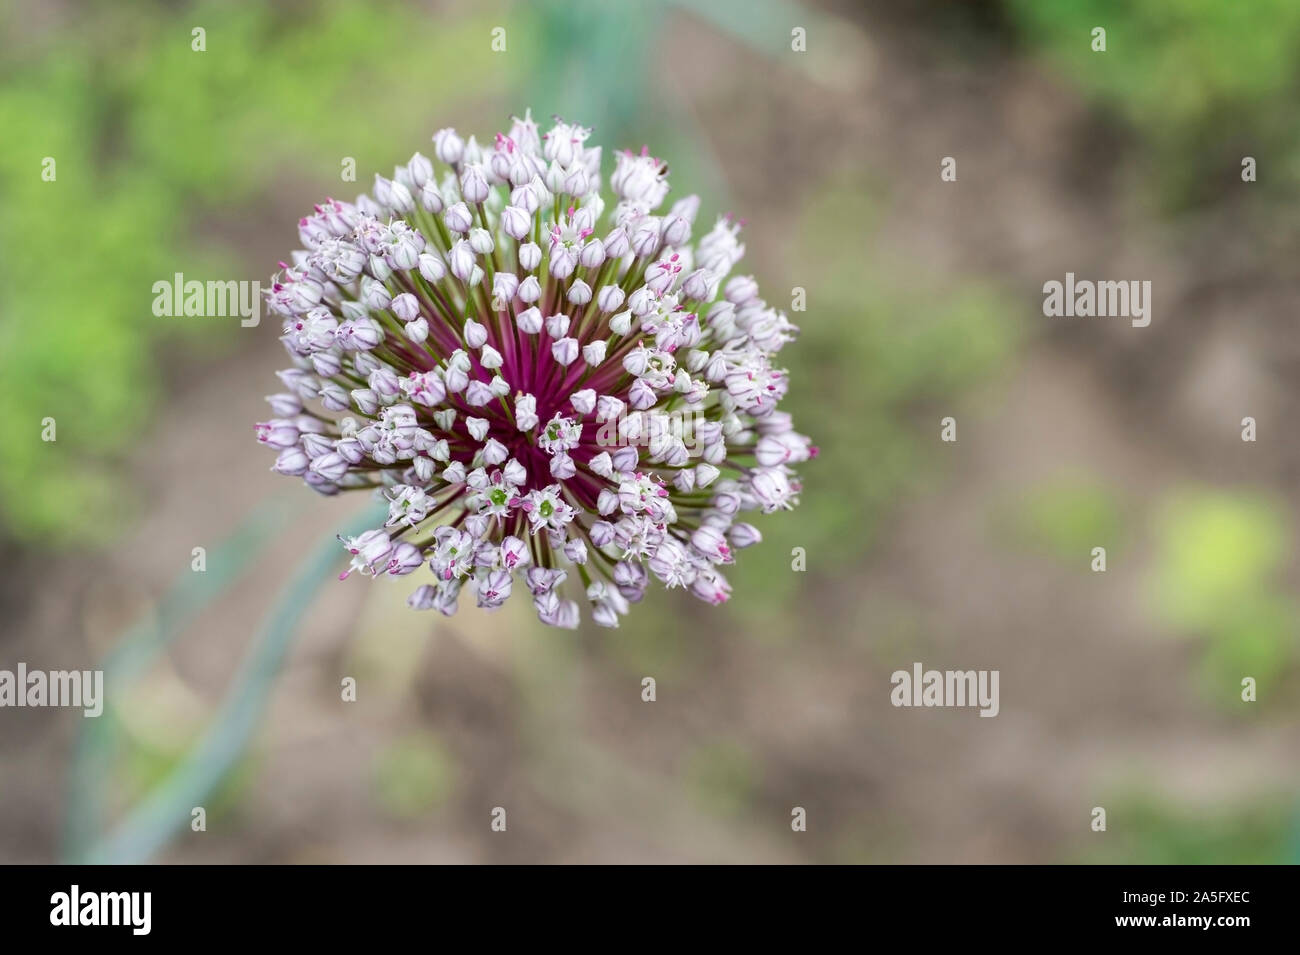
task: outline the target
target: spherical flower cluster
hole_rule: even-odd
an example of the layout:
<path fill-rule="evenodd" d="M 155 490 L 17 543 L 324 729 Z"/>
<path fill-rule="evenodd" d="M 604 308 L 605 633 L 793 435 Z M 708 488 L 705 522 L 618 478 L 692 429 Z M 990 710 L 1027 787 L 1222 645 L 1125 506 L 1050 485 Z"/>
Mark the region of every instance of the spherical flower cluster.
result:
<path fill-rule="evenodd" d="M 645 151 L 617 153 L 609 184 L 612 206 L 601 195 L 601 149 L 587 145 L 591 130 L 559 120 L 543 134 L 527 113 L 488 146 L 444 128 L 433 136 L 435 162 L 419 153 L 352 203 L 329 199 L 298 223 L 302 247 L 274 278 L 267 305 L 283 319 L 283 338 L 293 366 L 278 373 L 285 390 L 269 397 L 273 418 L 257 425 L 257 438 L 278 454 L 272 470 L 300 478 L 323 495 L 368 487 L 388 503 L 385 524 L 342 542 L 352 557 L 350 570 L 373 576 L 431 572 L 408 599 L 411 607 L 453 614 L 467 582 L 480 608 L 498 608 L 517 588 L 526 591 L 543 623 L 577 627 L 582 592 L 598 625 L 614 627 L 654 577 L 717 605 L 731 595 L 722 568 L 761 536 L 740 512 L 792 508 L 801 486 L 791 467 L 817 454 L 778 406 L 788 387 L 776 353 L 798 333 L 785 315 L 760 299 L 753 277 L 731 274 L 744 253 L 739 223 L 724 217 L 692 245 L 699 198 L 691 195 L 660 211 L 669 190 L 666 164 Z"/>

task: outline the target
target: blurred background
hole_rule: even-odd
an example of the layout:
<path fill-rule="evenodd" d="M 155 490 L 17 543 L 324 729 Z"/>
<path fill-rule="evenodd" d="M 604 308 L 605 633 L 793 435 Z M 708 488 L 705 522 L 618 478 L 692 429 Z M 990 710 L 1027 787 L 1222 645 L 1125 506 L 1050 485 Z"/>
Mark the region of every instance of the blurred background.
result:
<path fill-rule="evenodd" d="M 1300 8 L 1293 1 L 1136 3 L 1108 0 L 876 3 L 719 0 L 86 4 L 12 0 L 0 12 L 0 393 L 0 668 L 105 668 L 108 706 L 98 721 L 61 709 L 0 711 L 0 861 L 347 862 L 1290 862 L 1300 858 L 1296 559 L 1300 337 L 1295 336 Z M 491 616 L 467 605 L 453 620 L 406 610 L 404 582 L 337 581 L 340 534 L 374 506 L 360 496 L 328 500 L 274 474 L 252 435 L 284 360 L 274 320 L 155 318 L 152 283 L 173 276 L 265 281 L 296 244 L 296 219 L 327 194 L 350 199 L 448 124 L 486 140 L 527 107 L 588 124 L 607 152 L 646 144 L 671 162 L 673 197 L 700 192 L 703 223 L 726 211 L 747 218 L 745 263 L 772 303 L 807 289 L 802 340 L 786 349 L 795 422 L 821 445 L 797 512 L 761 519 L 764 545 L 744 552 L 725 608 L 658 591 L 616 631 L 543 629 L 522 600 Z M 1153 281 L 1153 323 L 1044 318 L 1041 285 L 1065 274 Z M 1001 713 L 891 707 L 889 674 L 916 661 L 937 669 L 1000 669 Z M 957 418 L 957 443 L 938 440 L 943 416 Z M 494 806 L 508 809 L 508 832 L 489 830 Z M 358 184 L 339 181 L 347 156 L 357 159 Z M 957 159 L 957 182 L 939 180 L 943 157 Z M 57 419 L 57 443 L 39 440 L 44 417 Z M 1091 572 L 1094 546 L 1107 547 L 1107 572 Z M 357 702 L 340 701 L 342 678 L 357 679 Z M 807 809 L 807 832 L 791 832 L 793 806 Z M 1242 157 L 1257 159 L 1258 181 L 1242 182 Z M 191 830 L 191 807 L 207 809 L 207 831 Z M 1240 700 L 1245 676 L 1257 680 L 1258 702 Z M 1241 441 L 1243 417 L 1257 420 L 1258 441 Z M 807 572 L 791 571 L 793 547 L 806 549 Z M 1095 806 L 1107 809 L 1107 831 L 1090 830 Z M 645 676 L 657 680 L 657 702 L 640 699 Z M 193 548 L 206 548 L 206 572 L 191 571 Z M 57 159 L 57 180 L 42 181 L 43 157 Z"/>

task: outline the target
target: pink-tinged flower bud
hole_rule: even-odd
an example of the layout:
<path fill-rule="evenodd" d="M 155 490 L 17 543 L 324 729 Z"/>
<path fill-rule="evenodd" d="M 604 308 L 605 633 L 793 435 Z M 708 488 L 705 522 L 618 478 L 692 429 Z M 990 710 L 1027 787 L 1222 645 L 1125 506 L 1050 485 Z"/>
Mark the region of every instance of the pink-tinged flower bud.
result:
<path fill-rule="evenodd" d="M 449 264 L 451 273 L 463 282 L 467 282 L 471 276 L 475 265 L 474 254 L 467 241 L 462 239 L 456 242 L 452 247 L 449 254 Z"/>
<path fill-rule="evenodd" d="M 635 447 L 622 447 L 611 452 L 611 460 L 614 470 L 620 472 L 630 472 L 636 467 L 639 457 L 639 450 Z"/>
<path fill-rule="evenodd" d="M 619 627 L 618 618 L 618 613 L 609 601 L 594 602 L 592 609 L 592 620 L 598 626 L 606 628 L 615 628 Z"/>
<path fill-rule="evenodd" d="M 727 300 L 736 305 L 742 305 L 756 299 L 758 290 L 757 285 L 752 276 L 736 276 L 728 280 L 724 288 L 724 295 Z"/>
<path fill-rule="evenodd" d="M 581 198 L 587 194 L 590 188 L 588 172 L 584 166 L 578 165 L 564 171 L 560 191 L 568 195 Z"/>
<path fill-rule="evenodd" d="M 404 389 L 411 400 L 426 407 L 435 407 L 443 402 L 446 396 L 446 390 L 436 371 L 421 372 L 417 371 L 410 374 Z"/>
<path fill-rule="evenodd" d="M 519 285 L 516 294 L 519 299 L 524 302 L 529 303 L 537 301 L 541 295 L 541 289 L 540 284 L 536 276 L 528 275 Z"/>
<path fill-rule="evenodd" d="M 702 525 L 691 535 L 691 542 L 693 546 L 713 563 L 732 563 L 733 559 L 731 549 L 723 532 L 715 527 L 708 525 Z"/>
<path fill-rule="evenodd" d="M 281 450 L 271 470 L 281 474 L 296 476 L 301 476 L 307 471 L 310 464 L 310 458 L 298 447 L 289 447 Z"/>
<path fill-rule="evenodd" d="M 540 312 L 535 306 L 527 309 L 520 313 L 516 316 L 516 323 L 519 329 L 526 334 L 538 334 L 541 330 L 543 326 L 543 320 Z"/>
<path fill-rule="evenodd" d="M 628 300 L 629 311 L 638 317 L 644 317 L 656 310 L 660 297 L 648 286 L 642 286 L 632 293 Z"/>
<path fill-rule="evenodd" d="M 693 224 L 696 219 L 700 205 L 700 197 L 696 195 L 690 195 L 675 202 L 671 208 L 669 215 L 682 217 L 689 223 Z"/>
<path fill-rule="evenodd" d="M 386 258 L 376 253 L 369 255 L 366 270 L 371 277 L 381 283 L 386 283 L 392 274 L 392 270 L 389 265 Z"/>
<path fill-rule="evenodd" d="M 324 378 L 330 378 L 340 373 L 342 365 L 342 360 L 340 355 L 333 351 L 329 352 L 319 352 L 312 355 L 311 360 L 313 369 L 316 373 Z"/>
<path fill-rule="evenodd" d="M 552 355 L 558 363 L 566 367 L 575 361 L 579 352 L 579 345 L 577 340 L 573 338 L 564 338 L 552 343 Z"/>
<path fill-rule="evenodd" d="M 407 338 L 413 343 L 420 344 L 427 340 L 429 333 L 429 327 L 428 322 L 425 318 L 421 317 L 404 325 L 404 331 Z"/>
<path fill-rule="evenodd" d="M 626 404 L 622 399 L 611 395 L 603 395 L 598 398 L 597 407 L 597 420 L 602 421 L 616 420 L 624 414 Z"/>
<path fill-rule="evenodd" d="M 390 182 L 390 199 L 387 205 L 395 212 L 403 215 L 413 212 L 415 208 L 415 200 L 407 186 L 398 181 Z"/>
<path fill-rule="evenodd" d="M 431 161 L 418 151 L 412 157 L 407 166 L 407 170 L 413 185 L 418 189 L 433 177 L 433 166 Z"/>
<path fill-rule="evenodd" d="M 638 258 L 648 258 L 656 254 L 661 244 L 661 238 L 659 228 L 659 220 L 654 217 L 646 217 L 638 223 L 631 234 L 630 242 L 632 251 Z"/>
<path fill-rule="evenodd" d="M 465 392 L 465 400 L 471 407 L 481 407 L 489 403 L 494 396 L 488 385 L 480 380 L 474 379 L 469 382 Z"/>
<path fill-rule="evenodd" d="M 508 571 L 504 570 L 489 570 L 477 587 L 477 595 L 478 607 L 486 609 L 496 609 L 503 605 L 510 595 L 512 588 L 513 575 Z"/>
<path fill-rule="evenodd" d="M 733 546 L 737 549 L 742 549 L 762 541 L 762 537 L 757 528 L 750 524 L 741 522 L 734 524 L 729 531 L 729 538 Z"/>
<path fill-rule="evenodd" d="M 496 301 L 493 307 L 507 308 L 510 302 L 514 299 L 520 283 L 518 278 L 514 273 L 497 271 L 494 276 L 493 285 L 493 297 Z"/>
<path fill-rule="evenodd" d="M 270 404 L 272 412 L 276 417 L 289 417 L 299 414 L 303 409 L 302 400 L 295 395 L 287 393 L 278 393 L 266 397 L 266 401 Z"/>
<path fill-rule="evenodd" d="M 536 410 L 536 398 L 530 394 L 521 394 L 516 396 L 514 414 L 517 430 L 526 432 L 530 432 L 537 427 L 539 420 Z"/>
<path fill-rule="evenodd" d="M 784 472 L 775 468 L 761 468 L 754 471 L 749 482 L 750 491 L 759 502 L 766 514 L 790 506 L 794 492 Z"/>
<path fill-rule="evenodd" d="M 446 268 L 439 256 L 429 253 L 424 253 L 419 257 L 418 266 L 420 273 L 425 280 L 435 284 L 441 281 L 446 276 Z"/>
<path fill-rule="evenodd" d="M 577 264 L 577 254 L 572 248 L 562 245 L 553 245 L 548 270 L 551 276 L 558 279 L 564 279 L 571 275 Z"/>
<path fill-rule="evenodd" d="M 571 285 L 566 295 L 567 300 L 571 303 L 577 305 L 584 305 L 591 301 L 592 295 L 592 291 L 588 285 L 581 279 L 577 279 Z"/>
<path fill-rule="evenodd" d="M 617 563 L 614 568 L 614 582 L 621 590 L 625 588 L 635 590 L 643 589 L 647 581 L 647 574 L 645 568 L 639 564 L 625 560 Z M 630 597 L 625 590 L 624 595 Z"/>
<path fill-rule="evenodd" d="M 458 364 L 449 362 L 448 367 L 444 370 L 443 382 L 448 392 L 454 394 L 464 392 L 469 383 L 468 369 Z"/>
<path fill-rule="evenodd" d="M 712 571 L 706 573 L 702 572 L 691 584 L 692 594 L 713 605 L 719 605 L 725 602 L 731 597 L 731 587 L 723 576 Z"/>
<path fill-rule="evenodd" d="M 571 539 L 564 544 L 563 550 L 566 558 L 576 565 L 585 565 L 588 559 L 588 555 L 585 542 L 581 539 Z"/>
<path fill-rule="evenodd" d="M 529 562 L 529 555 L 527 546 L 523 540 L 513 536 L 506 536 L 503 540 L 500 548 L 501 562 L 503 568 L 510 571 L 527 566 Z"/>
<path fill-rule="evenodd" d="M 644 378 L 635 379 L 629 389 L 629 405 L 636 410 L 644 410 L 654 406 L 658 400 L 658 396 Z"/>
<path fill-rule="evenodd" d="M 570 320 L 568 316 L 563 314 L 554 314 L 546 318 L 545 325 L 548 334 L 553 338 L 559 338 L 563 337 L 567 334 L 570 324 Z"/>
<path fill-rule="evenodd" d="M 616 154 L 616 166 L 609 183 L 615 194 L 624 199 L 644 203 L 652 209 L 661 203 L 668 190 L 666 164 L 660 160 L 643 153 L 639 155 L 627 151 Z"/>
<path fill-rule="evenodd" d="M 260 443 L 277 450 L 281 450 L 295 446 L 299 439 L 300 433 L 298 428 L 290 421 L 278 419 L 256 424 L 257 439 Z"/>
<path fill-rule="evenodd" d="M 336 442 L 335 449 L 350 465 L 359 465 L 365 456 L 365 451 L 358 439 L 354 438 L 344 438 Z"/>
<path fill-rule="evenodd" d="M 691 273 L 683 280 L 681 288 L 682 293 L 687 300 L 706 301 L 712 298 L 716 294 L 717 282 L 712 273 L 705 269 L 697 269 Z"/>
<path fill-rule="evenodd" d="M 603 517 L 611 514 L 618 510 L 619 506 L 619 495 L 606 487 L 599 492 L 597 502 L 597 510 Z"/>
<path fill-rule="evenodd" d="M 591 526 L 590 534 L 592 542 L 596 547 L 604 547 L 611 543 L 614 539 L 614 529 L 613 525 L 606 521 L 595 521 Z"/>
<path fill-rule="evenodd" d="M 573 393 L 570 397 L 570 404 L 581 416 L 591 413 L 595 406 L 596 398 L 596 390 L 588 388 Z M 587 359 L 589 364 L 597 364 L 600 362 L 593 362 Z M 584 351 L 592 346 L 586 346 Z"/>
<path fill-rule="evenodd" d="M 472 215 L 464 202 L 456 202 L 445 210 L 443 214 L 443 220 L 448 229 L 456 233 L 466 233 L 472 226 Z"/>
<path fill-rule="evenodd" d="M 486 255 L 490 253 L 494 250 L 494 243 L 490 233 L 483 229 L 479 228 L 472 228 L 469 233 L 469 243 L 472 250 L 479 255 Z"/>
<path fill-rule="evenodd" d="M 774 467 L 778 465 L 800 463 L 809 459 L 809 447 L 807 439 L 793 432 L 787 432 L 779 434 L 771 434 L 760 438 L 756 446 L 755 455 L 759 465 L 766 467 Z"/>
<path fill-rule="evenodd" d="M 459 163 L 464 152 L 464 142 L 452 128 L 444 128 L 436 132 L 432 138 L 436 157 L 441 161 L 449 165 Z"/>
<path fill-rule="evenodd" d="M 624 301 L 624 292 L 618 285 L 608 285 L 601 288 L 597 295 L 597 306 L 603 312 L 612 312 L 620 308 Z"/>
<path fill-rule="evenodd" d="M 418 301 L 411 293 L 402 293 L 392 299 L 390 308 L 400 321 L 405 322 L 411 322 L 419 315 L 420 309 Z"/>
<path fill-rule="evenodd" d="M 541 261 L 542 255 L 540 247 L 536 243 L 528 242 L 520 246 L 518 255 L 519 257 L 520 266 L 527 271 L 532 271 L 536 269 Z"/>
<path fill-rule="evenodd" d="M 437 589 L 432 585 L 426 584 L 420 586 L 407 600 L 407 606 L 414 610 L 426 610 L 434 608 L 437 597 Z"/>
<path fill-rule="evenodd" d="M 486 326 L 472 319 L 467 319 L 464 329 L 465 340 L 467 345 L 472 348 L 477 349 L 482 347 L 486 343 L 488 335 Z"/>
<path fill-rule="evenodd" d="M 391 302 L 391 294 L 382 282 L 377 281 L 365 275 L 361 281 L 361 301 L 371 309 L 387 309 Z"/>
<path fill-rule="evenodd" d="M 654 292 L 656 297 L 660 297 L 671 288 L 682 267 L 679 261 L 680 255 L 674 254 L 653 264 L 647 270 L 645 276 L 646 288 Z"/>
<path fill-rule="evenodd" d="M 540 181 L 534 176 L 525 184 L 518 185 L 510 194 L 510 205 L 520 208 L 531 217 L 544 204 L 542 192 L 539 188 Z"/>
<path fill-rule="evenodd" d="M 551 593 L 555 586 L 564 579 L 566 573 L 561 570 L 534 566 L 527 569 L 525 573 L 525 581 L 530 593 L 538 597 Z"/>
<path fill-rule="evenodd" d="M 691 223 L 683 217 L 677 216 L 670 216 L 664 220 L 663 237 L 665 244 L 672 246 L 679 246 L 689 241 L 691 233 Z"/>
<path fill-rule="evenodd" d="M 411 573 L 423 566 L 423 556 L 419 548 L 408 542 L 400 542 L 393 548 L 385 569 L 390 576 L 403 576 Z"/>
<path fill-rule="evenodd" d="M 473 203 L 480 203 L 486 200 L 490 190 L 483 168 L 479 163 L 467 163 L 462 166 L 460 178 L 461 193 L 466 202 Z"/>
<path fill-rule="evenodd" d="M 546 159 L 566 168 L 583 157 L 583 145 L 590 134 L 591 130 L 575 124 L 570 124 L 557 119 L 553 128 L 543 135 L 543 153 Z"/>
<path fill-rule="evenodd" d="M 355 389 L 350 392 L 354 402 L 358 410 L 363 414 L 372 416 L 377 413 L 380 404 L 378 396 L 371 389 Z"/>
<path fill-rule="evenodd" d="M 310 433 L 302 435 L 300 447 L 309 458 L 314 459 L 334 451 L 334 440 L 323 435 Z"/>
<path fill-rule="evenodd" d="M 392 197 L 391 182 L 380 175 L 376 174 L 374 181 L 374 201 L 381 207 L 392 208 Z"/>
<path fill-rule="evenodd" d="M 622 363 L 624 369 L 631 375 L 640 376 L 646 373 L 654 356 L 654 352 L 644 347 L 637 347 L 625 356 Z"/>
<path fill-rule="evenodd" d="M 627 255 L 631 250 L 631 246 L 626 229 L 622 226 L 617 226 L 604 239 L 604 251 L 607 258 L 620 259 Z"/>
<path fill-rule="evenodd" d="M 561 481 L 571 479 L 576 473 L 576 467 L 571 457 L 565 452 L 560 451 L 554 454 L 550 459 L 549 468 L 552 477 Z"/>
<path fill-rule="evenodd" d="M 347 461 L 334 451 L 311 460 L 310 470 L 326 480 L 337 483 L 347 471 L 349 466 Z"/>
<path fill-rule="evenodd" d="M 606 254 L 603 241 L 598 238 L 592 238 L 585 243 L 579 255 L 579 262 L 585 268 L 592 270 L 599 268 L 605 260 Z"/>
<path fill-rule="evenodd" d="M 523 209 L 517 206 L 509 205 L 502 210 L 501 217 L 501 227 L 506 234 L 517 240 L 523 240 L 529 233 L 532 226 L 532 217 Z"/>
<path fill-rule="evenodd" d="M 382 367 L 373 371 L 368 378 L 368 383 L 371 389 L 380 397 L 381 401 L 397 397 L 401 392 L 400 382 L 394 370 L 388 367 Z"/>
<path fill-rule="evenodd" d="M 420 188 L 420 204 L 427 212 L 436 215 L 443 211 L 445 203 L 433 179 L 428 179 Z"/>

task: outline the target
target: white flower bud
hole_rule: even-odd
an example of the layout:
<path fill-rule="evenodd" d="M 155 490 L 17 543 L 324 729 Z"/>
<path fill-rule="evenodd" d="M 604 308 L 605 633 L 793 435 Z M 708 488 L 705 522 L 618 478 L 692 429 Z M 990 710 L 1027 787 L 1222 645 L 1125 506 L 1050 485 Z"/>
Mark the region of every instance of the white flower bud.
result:
<path fill-rule="evenodd" d="M 464 141 L 457 135 L 455 130 L 451 128 L 444 128 L 436 132 L 432 138 L 435 145 L 435 154 L 439 160 L 450 165 L 454 165 L 460 161 L 464 151 Z"/>
<path fill-rule="evenodd" d="M 529 242 L 522 245 L 519 250 L 519 262 L 521 267 L 527 271 L 532 271 L 536 269 L 540 263 L 542 255 L 540 247 L 535 243 Z"/>

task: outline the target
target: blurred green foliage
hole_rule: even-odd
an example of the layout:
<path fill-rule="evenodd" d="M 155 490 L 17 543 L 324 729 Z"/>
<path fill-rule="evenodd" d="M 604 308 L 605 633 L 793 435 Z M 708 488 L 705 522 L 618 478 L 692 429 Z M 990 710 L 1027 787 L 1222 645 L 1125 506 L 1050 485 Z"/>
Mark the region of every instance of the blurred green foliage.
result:
<path fill-rule="evenodd" d="M 1290 516 L 1282 504 L 1265 496 L 1189 488 L 1172 494 L 1157 517 L 1157 550 L 1150 587 L 1153 608 L 1163 624 L 1208 640 L 1204 674 L 1216 697 L 1237 701 L 1241 677 L 1251 676 L 1259 680 L 1276 676 L 1294 655 L 1294 633 L 1299 616 L 1294 600 L 1282 590 L 1280 575 L 1291 554 Z"/>
<path fill-rule="evenodd" d="M 1207 864 L 1284 864 L 1292 862 L 1288 849 L 1293 818 L 1290 801 L 1283 797 L 1255 800 L 1247 804 L 1200 810 L 1179 808 L 1162 799 L 1144 795 L 1130 795 L 1107 801 L 1107 831 L 1094 836 L 1073 862 L 1092 864 L 1190 865 Z"/>
<path fill-rule="evenodd" d="M 719 817 L 733 817 L 743 811 L 752 801 L 760 779 L 761 769 L 749 751 L 739 743 L 727 740 L 715 740 L 699 745 L 687 755 L 683 775 L 687 790 L 694 801 L 706 811 Z"/>
<path fill-rule="evenodd" d="M 403 160 L 428 138 L 440 104 L 465 95 L 464 84 L 451 80 L 487 49 L 488 23 L 473 16 L 437 23 L 404 4 L 323 3 L 309 16 L 289 5 L 201 3 L 186 7 L 155 2 L 90 8 L 48 34 L 16 21 L 19 9 L 0 12 L 0 123 L 12 139 L 0 158 L 0 350 L 7 368 L 0 380 L 0 518 L 14 536 L 53 543 L 109 540 L 124 506 L 112 466 L 145 427 L 159 390 L 153 340 L 172 331 L 201 336 L 204 351 L 232 348 L 238 324 L 180 326 L 152 315 L 152 283 L 180 271 L 196 276 L 266 280 L 273 260 L 250 276 L 230 251 L 239 244 L 222 230 L 237 232 L 273 222 L 291 249 L 293 221 L 314 197 L 298 181 L 326 182 L 339 175 L 342 156 L 356 157 L 359 178 Z M 477 71 L 472 95 L 491 96 L 506 85 L 506 73 Z M 57 443 L 39 440 L 46 415 L 57 419 Z M 206 29 L 206 53 L 191 50 L 191 28 Z M 45 156 L 56 159 L 56 181 L 40 177 Z M 362 181 L 338 186 L 348 198 L 367 187 Z"/>
<path fill-rule="evenodd" d="M 121 757 L 120 772 L 121 796 L 133 803 L 140 800 L 160 786 L 181 766 L 188 751 L 189 740 L 177 745 L 165 745 L 125 731 L 119 720 L 112 730 L 120 733 Z M 247 754 L 227 772 L 216 786 L 205 796 L 203 804 L 208 822 L 236 809 L 250 784 L 255 780 L 257 773 L 256 758 Z"/>
<path fill-rule="evenodd" d="M 1293 189 L 1300 181 L 1300 127 L 1291 119 L 1300 71 L 1300 5 L 1291 0 L 1256 0 L 1250 4 L 1217 0 L 1181 0 L 1175 3 L 1134 3 L 1127 0 L 1006 0 L 1006 9 L 1031 47 L 1042 52 L 1070 81 L 1122 114 L 1150 150 L 1159 197 L 1170 205 L 1183 205 L 1214 197 L 1240 178 L 1242 156 L 1251 155 L 1260 161 L 1260 185 L 1274 184 Z M 1097 26 L 1106 29 L 1107 52 L 1093 52 L 1091 31 Z"/>
<path fill-rule="evenodd" d="M 806 586 L 808 574 L 827 573 L 859 564 L 869 551 L 879 522 L 903 493 L 915 491 L 940 474 L 940 418 L 957 412 L 959 395 L 1009 363 L 1020 337 L 1011 306 L 997 290 L 974 283 L 951 289 L 935 288 L 922 270 L 879 260 L 867 247 L 878 204 L 870 184 L 830 181 L 810 198 L 792 243 L 795 254 L 786 276 L 796 276 L 808 294 L 808 312 L 790 315 L 803 328 L 798 344 L 783 350 L 780 357 L 790 371 L 791 389 L 781 407 L 790 409 L 799 430 L 810 435 L 821 450 L 817 459 L 798 468 L 805 489 L 796 512 L 756 518 L 766 542 L 744 553 L 729 577 L 747 593 L 735 612 L 766 619 L 783 612 L 798 615 L 798 590 Z M 808 573 L 792 572 L 792 548 L 805 548 Z M 768 298 L 778 302 L 786 290 L 774 289 Z M 793 616 L 786 631 L 798 630 Z"/>
<path fill-rule="evenodd" d="M 446 802 L 455 788 L 456 768 L 454 758 L 436 735 L 427 731 L 416 731 L 400 738 L 385 747 L 376 757 L 374 771 L 374 785 L 380 803 L 389 814 L 402 819 L 421 816 Z"/>
<path fill-rule="evenodd" d="M 1067 474 L 1041 482 L 1027 491 L 1007 520 L 1008 529 L 1017 541 L 1069 563 L 1090 563 L 1092 547 L 1106 546 L 1108 558 L 1124 546 L 1126 535 L 1120 505 L 1114 493 L 1089 475 Z"/>

